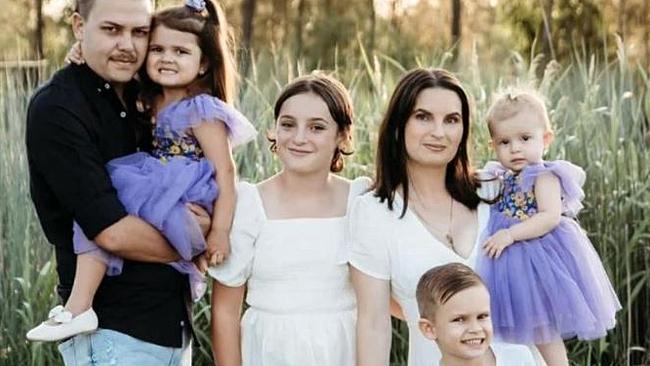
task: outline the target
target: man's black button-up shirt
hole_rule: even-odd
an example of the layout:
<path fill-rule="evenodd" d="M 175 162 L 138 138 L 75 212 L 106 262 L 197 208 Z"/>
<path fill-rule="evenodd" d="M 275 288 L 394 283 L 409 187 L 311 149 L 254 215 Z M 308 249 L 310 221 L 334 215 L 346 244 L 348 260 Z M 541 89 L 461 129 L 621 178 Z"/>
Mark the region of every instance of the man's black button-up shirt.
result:
<path fill-rule="evenodd" d="M 87 66 L 72 65 L 59 70 L 50 81 L 38 90 L 31 99 L 28 110 L 26 139 L 30 176 L 31 195 L 43 230 L 47 238 L 55 247 L 59 280 L 58 291 L 64 301 L 68 299 L 74 278 L 76 262 L 72 241 L 72 224 L 74 219 L 80 225 L 87 237 L 92 238 L 127 215 L 117 196 L 105 167 L 107 162 L 149 146 L 151 133 L 145 123 L 139 123 L 135 103 L 137 85 L 133 82 L 125 86 L 124 95 L 125 107 L 119 99 L 112 86 L 103 80 Z M 147 342 L 170 347 L 180 347 L 182 343 L 182 324 L 188 324 L 188 278 L 165 264 L 144 263 L 125 260 L 122 275 L 105 277 L 95 297 L 93 307 L 99 316 L 99 328 L 116 330 Z"/>

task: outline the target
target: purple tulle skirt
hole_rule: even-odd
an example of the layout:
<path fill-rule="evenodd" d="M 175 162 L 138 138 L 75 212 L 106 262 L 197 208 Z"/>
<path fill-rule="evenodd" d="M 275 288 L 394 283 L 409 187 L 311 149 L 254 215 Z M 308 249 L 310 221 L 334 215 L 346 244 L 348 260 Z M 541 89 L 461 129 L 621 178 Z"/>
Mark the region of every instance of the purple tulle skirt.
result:
<path fill-rule="evenodd" d="M 479 259 L 478 270 L 490 291 L 493 325 L 496 338 L 506 342 L 529 344 L 541 344 L 576 336 L 585 340 L 603 337 L 607 331 L 615 326 L 615 313 L 621 306 L 598 256 L 588 238 L 574 219 L 563 216 L 558 226 L 547 234 L 535 239 L 517 242 L 505 249 L 499 259 L 491 259 L 484 255 Z M 521 222 L 502 214 L 493 206 L 486 233 L 493 233 Z"/>
<path fill-rule="evenodd" d="M 109 161 L 107 167 L 114 187 L 117 191 L 120 200 L 129 214 L 140 217 L 158 229 L 178 252 L 183 259 L 169 264 L 180 272 L 188 275 L 193 299 L 197 301 L 205 292 L 206 286 L 204 277 L 190 260 L 194 257 L 206 250 L 206 243 L 198 224 L 186 206 L 187 202 L 199 204 L 211 213 L 214 201 L 218 194 L 214 170 L 208 159 L 194 160 L 183 157 L 175 157 L 164 163 L 146 153 L 137 153 Z M 75 222 L 74 231 L 74 247 L 77 254 L 90 253 L 107 264 L 107 275 L 119 275 L 122 270 L 123 260 L 100 249 L 84 235 L 79 226 Z"/>

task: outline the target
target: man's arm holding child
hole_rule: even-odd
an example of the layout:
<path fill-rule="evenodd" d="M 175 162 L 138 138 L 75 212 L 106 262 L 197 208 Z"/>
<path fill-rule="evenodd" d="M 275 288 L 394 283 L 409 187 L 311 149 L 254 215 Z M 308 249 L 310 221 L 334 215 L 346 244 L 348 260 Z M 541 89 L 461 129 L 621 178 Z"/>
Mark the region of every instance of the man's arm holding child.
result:
<path fill-rule="evenodd" d="M 124 258 L 137 261 L 166 263 L 180 258 L 178 254 L 155 228 L 140 218 L 128 215 L 118 198 L 104 165 L 100 152 L 76 114 L 61 106 L 33 104 L 31 109 L 27 129 L 27 149 L 30 162 L 43 177 L 60 203 L 71 212 L 88 237 L 93 239 L 99 247 Z"/>

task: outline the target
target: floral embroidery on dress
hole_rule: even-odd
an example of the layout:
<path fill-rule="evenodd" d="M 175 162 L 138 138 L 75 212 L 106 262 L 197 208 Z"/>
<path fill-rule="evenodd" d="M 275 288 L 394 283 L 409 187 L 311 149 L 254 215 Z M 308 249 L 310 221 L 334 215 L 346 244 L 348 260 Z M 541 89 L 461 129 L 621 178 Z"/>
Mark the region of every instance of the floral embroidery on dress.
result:
<path fill-rule="evenodd" d="M 189 159 L 197 161 L 203 157 L 203 152 L 195 136 L 190 133 L 189 129 L 181 131 L 176 131 L 167 126 L 160 125 L 155 123 L 155 119 L 152 119 L 152 123 L 156 126 L 153 130 L 152 155 L 165 163 L 170 159 L 177 156 L 183 156 Z"/>
<path fill-rule="evenodd" d="M 505 172 L 503 176 L 503 185 L 504 185 L 502 197 L 497 204 L 498 211 L 509 217 L 515 218 L 522 221 L 527 219 L 537 213 L 537 205 L 533 190 L 527 191 L 522 190 L 521 185 L 521 175 L 510 172 Z"/>

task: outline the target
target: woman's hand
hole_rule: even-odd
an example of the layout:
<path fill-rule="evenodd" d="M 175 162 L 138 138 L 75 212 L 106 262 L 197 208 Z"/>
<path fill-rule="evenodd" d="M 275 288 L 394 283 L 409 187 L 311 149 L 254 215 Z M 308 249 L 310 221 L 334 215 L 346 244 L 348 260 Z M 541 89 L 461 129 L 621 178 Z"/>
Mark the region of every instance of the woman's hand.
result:
<path fill-rule="evenodd" d="M 507 229 L 503 229 L 498 231 L 488 239 L 483 246 L 489 258 L 498 259 L 505 248 L 506 248 L 514 243 L 514 240 L 509 230 Z"/>
<path fill-rule="evenodd" d="M 206 240 L 207 244 L 206 256 L 208 260 L 210 265 L 218 265 L 224 262 L 227 258 L 230 252 L 230 242 L 229 233 L 224 231 L 214 230 L 214 229 L 210 231 Z"/>
<path fill-rule="evenodd" d="M 83 57 L 81 46 L 79 40 L 72 45 L 65 58 L 65 62 L 68 63 L 79 65 L 81 65 L 85 63 L 85 61 Z"/>
<path fill-rule="evenodd" d="M 192 203 L 188 203 L 186 206 L 188 209 L 194 216 L 198 223 L 204 236 L 205 238 L 210 230 L 211 224 L 211 218 L 208 212 L 204 208 L 199 205 Z"/>

